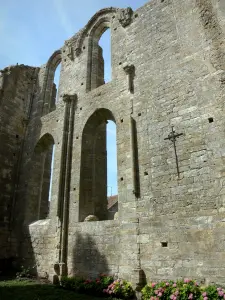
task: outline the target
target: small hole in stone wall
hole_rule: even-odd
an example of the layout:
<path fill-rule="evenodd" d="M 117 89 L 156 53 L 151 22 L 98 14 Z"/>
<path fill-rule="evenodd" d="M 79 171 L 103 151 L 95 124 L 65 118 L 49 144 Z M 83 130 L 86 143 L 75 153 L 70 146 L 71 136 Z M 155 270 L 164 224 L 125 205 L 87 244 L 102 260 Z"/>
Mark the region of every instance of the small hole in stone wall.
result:
<path fill-rule="evenodd" d="M 165 2 L 163 1 L 165 0 L 161 0 L 161 3 Z"/>
<path fill-rule="evenodd" d="M 148 172 L 146 170 L 144 173 L 144 176 L 147 176 L 148 174 Z"/>
<path fill-rule="evenodd" d="M 58 146 L 60 143 L 61 142 L 58 142 Z"/>
<path fill-rule="evenodd" d="M 26 153 L 27 157 L 29 154 L 30 153 Z"/>
<path fill-rule="evenodd" d="M 84 83 L 82 81 L 81 85 L 82 87 Z"/>
<path fill-rule="evenodd" d="M 119 65 L 123 64 L 121 63 L 123 62 L 119 62 Z"/>
<path fill-rule="evenodd" d="M 23 99 L 22 97 L 22 101 L 25 101 L 24 97 Z"/>
<path fill-rule="evenodd" d="M 83 46 L 83 50 L 85 50 L 85 48 L 87 47 Z"/>
<path fill-rule="evenodd" d="M 64 62 L 66 62 L 66 59 L 64 59 Z"/>
<path fill-rule="evenodd" d="M 79 139 L 78 135 L 77 137 L 76 135 L 76 139 Z"/>
<path fill-rule="evenodd" d="M 56 120 L 56 122 L 59 122 L 59 120 Z"/>
<path fill-rule="evenodd" d="M 118 30 L 116 29 L 118 28 L 114 28 L 114 31 Z"/>
<path fill-rule="evenodd" d="M 161 242 L 161 246 L 164 247 L 168 247 L 168 242 Z"/>
<path fill-rule="evenodd" d="M 212 117 L 208 118 L 209 123 L 212 123 L 214 121 Z"/>
<path fill-rule="evenodd" d="M 19 137 L 19 135 L 16 135 L 17 140 Z"/>
<path fill-rule="evenodd" d="M 111 19 L 115 19 L 115 15 L 111 17 L 113 18 Z"/>
<path fill-rule="evenodd" d="M 14 152 L 13 154 L 14 158 L 16 155 Z"/>
<path fill-rule="evenodd" d="M 74 191 L 76 191 L 76 188 L 73 188 Z"/>
<path fill-rule="evenodd" d="M 141 116 L 141 113 L 138 113 L 138 116 Z"/>
<path fill-rule="evenodd" d="M 82 110 L 82 107 L 80 107 L 80 110 Z"/>
<path fill-rule="evenodd" d="M 120 119 L 121 123 L 123 123 L 123 119 Z"/>
<path fill-rule="evenodd" d="M 123 177 L 121 177 L 120 180 L 123 181 Z"/>
<path fill-rule="evenodd" d="M 138 16 L 138 14 L 135 14 L 135 18 L 139 17 Z"/>
<path fill-rule="evenodd" d="M 63 53 L 65 53 L 65 50 L 63 50 Z"/>

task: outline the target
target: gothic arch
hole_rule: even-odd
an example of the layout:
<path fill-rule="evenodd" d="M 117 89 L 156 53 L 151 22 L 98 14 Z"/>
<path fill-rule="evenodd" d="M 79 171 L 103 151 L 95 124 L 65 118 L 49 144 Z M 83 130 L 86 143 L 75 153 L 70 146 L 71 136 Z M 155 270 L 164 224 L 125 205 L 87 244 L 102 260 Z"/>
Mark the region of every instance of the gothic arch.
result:
<path fill-rule="evenodd" d="M 99 20 L 107 19 L 107 20 L 109 23 L 113 15 L 119 11 L 119 9 L 118 8 L 110 7 L 108 8 L 102 9 L 97 12 L 89 21 L 83 30 L 82 30 L 80 35 L 77 40 L 76 45 L 76 52 L 78 56 L 81 53 L 82 47 L 83 42 L 85 38 L 92 30 L 92 29 L 98 21 Z"/>
<path fill-rule="evenodd" d="M 36 144 L 34 148 L 33 154 L 31 158 L 31 165 L 27 191 L 26 220 L 29 223 L 42 219 L 46 218 L 48 216 L 49 204 L 49 193 L 51 173 L 51 165 L 53 153 L 54 139 L 52 135 L 46 132 L 39 140 Z"/>
<path fill-rule="evenodd" d="M 113 114 L 110 110 L 103 108 L 96 110 L 88 119 L 83 129 L 82 135 L 81 152 L 80 178 L 79 221 L 83 221 L 88 215 L 95 215 L 100 220 L 108 220 L 107 201 L 107 162 L 106 139 L 106 128 L 107 120 L 113 120 L 116 124 Z"/>
<path fill-rule="evenodd" d="M 44 115 L 54 110 L 55 108 L 55 103 L 56 89 L 54 83 L 54 77 L 56 69 L 61 62 L 62 61 L 62 57 L 61 50 L 56 50 L 49 59 L 46 65 L 45 76 L 45 78 L 43 86 L 43 110 L 42 114 Z"/>

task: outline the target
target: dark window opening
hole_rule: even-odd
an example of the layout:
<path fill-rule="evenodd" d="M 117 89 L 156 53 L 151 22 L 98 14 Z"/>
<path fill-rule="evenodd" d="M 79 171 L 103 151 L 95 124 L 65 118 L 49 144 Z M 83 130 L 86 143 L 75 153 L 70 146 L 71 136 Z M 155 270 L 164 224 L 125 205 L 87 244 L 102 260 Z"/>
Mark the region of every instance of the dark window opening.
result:
<path fill-rule="evenodd" d="M 208 118 L 209 123 L 212 123 L 214 121 L 212 117 Z"/>

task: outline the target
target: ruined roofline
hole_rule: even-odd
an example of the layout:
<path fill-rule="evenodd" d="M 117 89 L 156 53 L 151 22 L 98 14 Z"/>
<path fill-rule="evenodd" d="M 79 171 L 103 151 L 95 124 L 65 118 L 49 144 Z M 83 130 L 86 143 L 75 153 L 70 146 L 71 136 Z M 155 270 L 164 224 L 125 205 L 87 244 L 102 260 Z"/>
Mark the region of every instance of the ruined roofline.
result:
<path fill-rule="evenodd" d="M 34 69 L 39 69 L 39 67 L 26 65 L 22 64 L 18 64 L 14 65 L 10 65 L 0 70 L 0 75 L 8 72 L 13 70 L 13 69 L 17 70 L 15 69 L 31 69 L 36 70 Z"/>

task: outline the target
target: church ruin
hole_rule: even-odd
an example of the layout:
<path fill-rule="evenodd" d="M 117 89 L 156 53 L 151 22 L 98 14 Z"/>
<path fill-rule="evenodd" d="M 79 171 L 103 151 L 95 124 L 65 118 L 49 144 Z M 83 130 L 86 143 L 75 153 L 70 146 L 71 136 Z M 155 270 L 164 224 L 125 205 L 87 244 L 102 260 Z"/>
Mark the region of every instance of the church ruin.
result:
<path fill-rule="evenodd" d="M 154 0 L 135 11 L 110 7 L 97 12 L 82 30 L 66 41 L 62 47 L 53 53 L 46 64 L 40 67 L 20 65 L 11 66 L 1 70 L 0 83 L 0 261 L 10 259 L 32 266 L 39 276 L 47 276 L 51 280 L 60 274 L 94 276 L 102 272 L 113 274 L 131 281 L 134 285 L 139 283 L 141 271 L 148 279 L 155 280 L 188 277 L 207 282 L 223 283 L 225 274 L 225 108 L 225 4 L 223 0 Z M 107 178 L 106 123 L 110 120 L 116 123 L 117 135 L 118 193 L 118 210 L 113 219 L 108 220 L 107 209 Z M 107 28 L 111 29 L 112 80 L 104 84 L 104 61 L 98 41 Z M 59 89 L 59 99 L 56 104 L 56 90 L 53 80 L 55 71 L 60 62 L 61 66 Z M 54 166 L 52 180 L 52 195 L 49 208 L 48 198 L 53 150 L 54 148 Z M 98 221 L 84 222 L 89 215 L 94 215 Z"/>

